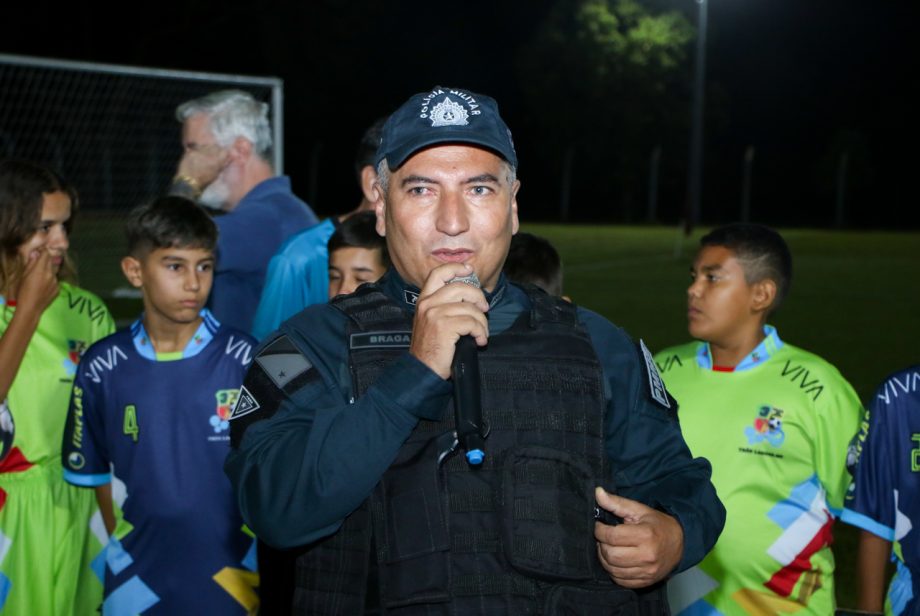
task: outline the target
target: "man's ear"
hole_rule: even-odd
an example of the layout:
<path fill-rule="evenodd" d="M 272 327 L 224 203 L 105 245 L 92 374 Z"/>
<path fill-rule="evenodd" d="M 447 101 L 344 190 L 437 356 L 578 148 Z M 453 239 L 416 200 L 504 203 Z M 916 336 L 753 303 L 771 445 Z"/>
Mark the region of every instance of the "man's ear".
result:
<path fill-rule="evenodd" d="M 253 154 L 253 144 L 247 139 L 243 137 L 237 137 L 228 149 L 228 155 L 233 162 L 246 162 Z"/>
<path fill-rule="evenodd" d="M 362 193 L 365 201 L 372 204 L 376 202 L 376 194 L 374 190 L 374 187 L 377 180 L 377 173 L 375 168 L 370 165 L 365 165 L 360 172 L 360 181 Z"/>
<path fill-rule="evenodd" d="M 386 224 L 385 220 L 386 208 L 386 195 L 384 189 L 380 184 L 379 179 L 375 177 L 375 181 L 371 184 L 371 194 L 374 211 L 376 215 L 376 223 L 375 227 L 378 234 L 382 237 L 386 237 Z"/>
<path fill-rule="evenodd" d="M 376 221 L 375 228 L 378 234 L 382 237 L 386 237 L 386 225 L 385 221 L 386 207 L 385 200 L 382 196 L 382 190 L 379 184 L 375 184 L 375 190 L 378 194 L 378 198 L 374 202 L 374 209 L 376 216 Z"/>
<path fill-rule="evenodd" d="M 765 279 L 752 284 L 752 310 L 756 312 L 768 312 L 773 305 L 776 298 L 777 290 L 777 284 L 771 279 Z"/>
<path fill-rule="evenodd" d="M 512 231 L 512 235 L 516 234 L 519 229 L 518 206 L 516 196 L 520 187 L 520 181 L 516 179 L 511 188 L 512 195 L 511 202 Z"/>
<path fill-rule="evenodd" d="M 132 256 L 125 256 L 121 262 L 121 268 L 124 275 L 130 284 L 136 288 L 140 288 L 143 282 L 143 278 L 141 264 L 139 260 Z"/>

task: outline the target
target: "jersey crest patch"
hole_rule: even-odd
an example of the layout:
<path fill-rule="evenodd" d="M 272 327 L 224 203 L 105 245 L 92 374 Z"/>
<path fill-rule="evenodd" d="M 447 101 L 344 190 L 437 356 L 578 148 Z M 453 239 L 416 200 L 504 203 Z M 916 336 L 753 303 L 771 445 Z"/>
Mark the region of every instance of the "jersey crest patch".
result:
<path fill-rule="evenodd" d="M 782 427 L 783 410 L 767 405 L 759 407 L 757 416 L 752 425 L 745 428 L 745 435 L 750 445 L 755 445 L 765 441 L 774 447 L 780 447 L 785 439 L 785 434 Z"/>
<path fill-rule="evenodd" d="M 64 359 L 63 364 L 68 376 L 75 376 L 77 365 L 85 352 L 89 346 L 87 342 L 78 340 L 72 340 L 68 339 L 68 355 L 66 359 Z"/>
<path fill-rule="evenodd" d="M 241 386 L 236 403 L 228 418 L 228 422 L 234 420 L 251 413 L 259 409 L 260 405 L 245 386 Z"/>
<path fill-rule="evenodd" d="M 235 389 L 218 390 L 215 394 L 216 402 L 216 409 L 215 414 L 210 417 L 210 423 L 216 433 L 229 429 L 229 419 L 239 396 L 239 390 Z"/>
<path fill-rule="evenodd" d="M 646 370 L 650 395 L 652 399 L 664 408 L 671 409 L 671 405 L 668 396 L 667 392 L 652 355 L 642 339 L 639 340 L 640 348 L 644 359 Z"/>

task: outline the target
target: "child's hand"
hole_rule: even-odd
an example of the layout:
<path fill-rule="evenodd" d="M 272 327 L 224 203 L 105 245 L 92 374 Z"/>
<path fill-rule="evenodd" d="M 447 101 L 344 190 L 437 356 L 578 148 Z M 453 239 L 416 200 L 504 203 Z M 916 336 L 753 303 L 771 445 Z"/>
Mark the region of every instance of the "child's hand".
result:
<path fill-rule="evenodd" d="M 34 312 L 41 315 L 59 293 L 59 285 L 53 262 L 50 253 L 46 248 L 42 247 L 30 253 L 16 298 L 17 304 L 17 311 Z"/>

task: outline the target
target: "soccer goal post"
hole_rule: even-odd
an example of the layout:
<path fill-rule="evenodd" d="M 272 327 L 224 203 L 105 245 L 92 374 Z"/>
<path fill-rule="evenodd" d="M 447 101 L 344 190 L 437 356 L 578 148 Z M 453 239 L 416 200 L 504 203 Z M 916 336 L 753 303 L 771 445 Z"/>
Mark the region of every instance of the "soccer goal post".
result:
<path fill-rule="evenodd" d="M 78 264 L 81 284 L 108 299 L 115 288 L 125 286 L 118 266 L 124 250 L 122 226 L 126 213 L 134 206 L 166 191 L 181 154 L 181 127 L 175 117 L 175 107 L 185 101 L 221 89 L 236 88 L 249 92 L 256 98 L 270 104 L 273 133 L 273 163 L 278 174 L 283 172 L 283 81 L 279 78 L 194 72 L 58 60 L 0 54 L 0 158 L 21 158 L 49 165 L 75 185 L 80 195 L 81 208 L 71 242 Z"/>

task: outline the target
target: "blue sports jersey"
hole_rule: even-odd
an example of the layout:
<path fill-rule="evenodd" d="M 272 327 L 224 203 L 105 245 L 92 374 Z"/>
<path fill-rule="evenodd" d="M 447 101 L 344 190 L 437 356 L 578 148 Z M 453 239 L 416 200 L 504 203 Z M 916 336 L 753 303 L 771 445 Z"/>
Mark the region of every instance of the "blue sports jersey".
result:
<path fill-rule="evenodd" d="M 868 407 L 868 424 L 864 426 L 851 450 L 857 457 L 853 483 L 848 493 L 842 519 L 893 543 L 893 553 L 898 568 L 887 593 L 886 612 L 892 614 L 920 614 L 920 542 L 920 530 L 913 527 L 920 524 L 920 364 L 893 375 L 880 387 Z"/>
<path fill-rule="evenodd" d="M 103 561 L 95 564 L 97 573 L 104 574 L 105 596 L 103 614 L 244 614 L 254 605 L 256 584 L 254 542 L 246 533 L 222 467 L 229 446 L 228 415 L 234 404 L 255 342 L 248 334 L 220 325 L 205 309 L 203 321 L 183 352 L 157 356 L 140 321 L 98 342 L 86 352 L 75 379 L 62 452 L 65 480 L 87 488 L 112 483 L 114 498 L 122 514 Z"/>

